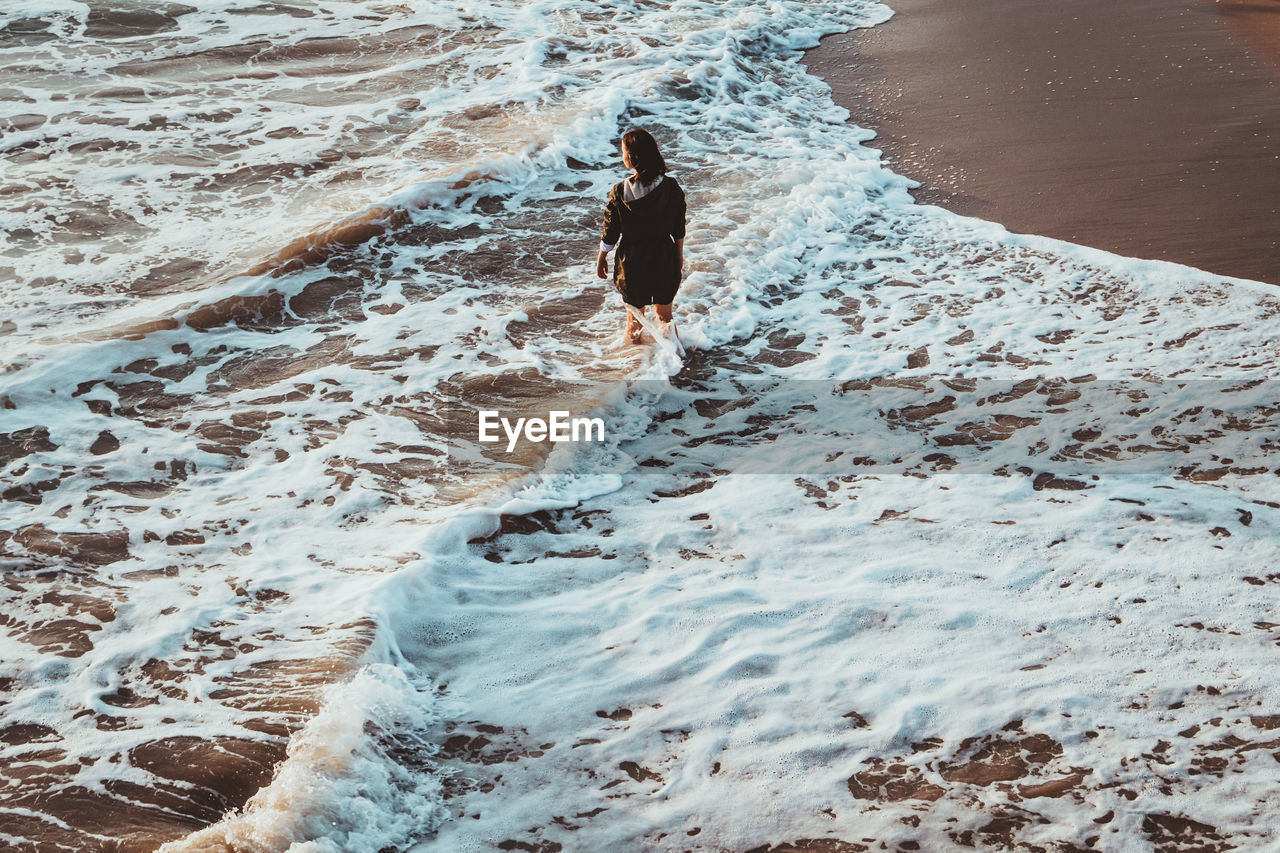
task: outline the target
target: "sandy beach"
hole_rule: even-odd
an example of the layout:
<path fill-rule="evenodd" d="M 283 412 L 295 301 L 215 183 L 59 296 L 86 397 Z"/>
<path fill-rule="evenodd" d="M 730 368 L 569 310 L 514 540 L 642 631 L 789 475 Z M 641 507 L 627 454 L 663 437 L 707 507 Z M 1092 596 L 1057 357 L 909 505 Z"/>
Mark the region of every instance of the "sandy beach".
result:
<path fill-rule="evenodd" d="M 1276 283 L 1280 218 L 1280 88 L 1280 28 L 1271 7 L 1239 2 L 1073 0 L 1067 4 L 1033 4 L 996 0 L 944 3 L 937 0 L 895 0 L 895 17 L 881 26 L 827 37 L 806 61 L 832 87 L 836 102 L 852 111 L 851 122 L 874 130 L 892 169 L 923 183 L 916 198 L 964 214 L 999 222 L 1013 231 L 1049 236 L 1136 257 L 1169 260 L 1228 275 Z"/>

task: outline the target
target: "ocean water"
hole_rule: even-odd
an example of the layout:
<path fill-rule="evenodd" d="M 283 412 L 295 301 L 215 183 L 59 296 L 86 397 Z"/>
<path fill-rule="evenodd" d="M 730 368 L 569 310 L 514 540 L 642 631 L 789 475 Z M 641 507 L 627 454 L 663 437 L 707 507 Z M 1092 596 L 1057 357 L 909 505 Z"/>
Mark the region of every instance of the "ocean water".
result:
<path fill-rule="evenodd" d="M 886 21 L 888 6 L 849 0 L 617 2 L 12 2 L 0 6 L 0 284 L 8 310 L 0 323 L 0 555 L 5 591 L 0 659 L 0 846 L 21 851 L 758 850 L 1265 849 L 1274 843 L 1277 696 L 1274 546 L 1280 507 L 1273 450 L 1280 301 L 1267 286 L 1022 235 L 921 205 L 799 60 L 821 35 Z M 686 275 L 676 307 L 685 356 L 663 341 L 623 345 L 619 298 L 592 273 L 604 193 L 622 176 L 615 143 L 637 124 L 656 134 L 690 204 Z M 498 450 L 470 439 L 477 409 L 535 414 L 563 408 L 607 422 L 606 441 Z"/>

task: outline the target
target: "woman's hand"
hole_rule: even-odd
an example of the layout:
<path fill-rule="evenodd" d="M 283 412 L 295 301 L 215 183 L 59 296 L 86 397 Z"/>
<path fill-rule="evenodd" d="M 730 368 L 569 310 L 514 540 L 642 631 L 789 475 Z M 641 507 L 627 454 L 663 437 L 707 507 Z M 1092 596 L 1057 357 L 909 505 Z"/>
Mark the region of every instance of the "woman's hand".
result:
<path fill-rule="evenodd" d="M 603 252 L 599 252 L 596 264 L 596 273 L 598 278 L 605 279 L 608 275 L 608 254 L 602 251 Z"/>

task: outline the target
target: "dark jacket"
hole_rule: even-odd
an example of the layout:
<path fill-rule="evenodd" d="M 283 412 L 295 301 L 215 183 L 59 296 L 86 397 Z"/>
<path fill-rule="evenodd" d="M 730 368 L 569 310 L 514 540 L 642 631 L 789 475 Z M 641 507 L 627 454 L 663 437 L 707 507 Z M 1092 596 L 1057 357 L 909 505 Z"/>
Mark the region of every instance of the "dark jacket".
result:
<path fill-rule="evenodd" d="M 681 280 L 680 256 L 674 241 L 685 237 L 686 204 L 684 192 L 673 178 L 665 175 L 661 182 L 645 196 L 630 202 L 623 201 L 623 183 L 616 184 L 609 192 L 602 237 L 604 243 L 618 245 L 614 268 L 614 286 L 631 305 L 670 304 L 673 300 Z"/>

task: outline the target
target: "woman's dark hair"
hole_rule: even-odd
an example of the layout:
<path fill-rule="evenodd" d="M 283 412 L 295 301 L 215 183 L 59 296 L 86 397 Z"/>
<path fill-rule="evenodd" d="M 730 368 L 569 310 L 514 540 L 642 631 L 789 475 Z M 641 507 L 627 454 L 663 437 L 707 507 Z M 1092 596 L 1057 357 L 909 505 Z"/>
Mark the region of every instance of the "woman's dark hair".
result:
<path fill-rule="evenodd" d="M 646 131 L 639 128 L 628 130 L 622 138 L 622 145 L 633 167 L 638 173 L 641 184 L 648 184 L 669 170 L 660 152 L 656 140 Z"/>

